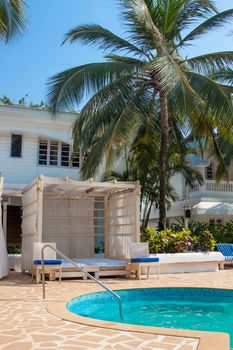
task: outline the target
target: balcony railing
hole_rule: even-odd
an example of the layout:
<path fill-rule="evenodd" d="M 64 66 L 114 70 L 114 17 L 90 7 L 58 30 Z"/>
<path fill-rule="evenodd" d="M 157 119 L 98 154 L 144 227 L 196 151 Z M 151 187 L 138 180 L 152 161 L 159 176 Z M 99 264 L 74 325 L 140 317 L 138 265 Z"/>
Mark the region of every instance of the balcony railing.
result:
<path fill-rule="evenodd" d="M 190 192 L 202 191 L 207 192 L 233 192 L 233 181 L 222 181 L 219 183 L 218 183 L 214 180 L 205 180 L 203 186 L 197 185 L 190 189 Z"/>

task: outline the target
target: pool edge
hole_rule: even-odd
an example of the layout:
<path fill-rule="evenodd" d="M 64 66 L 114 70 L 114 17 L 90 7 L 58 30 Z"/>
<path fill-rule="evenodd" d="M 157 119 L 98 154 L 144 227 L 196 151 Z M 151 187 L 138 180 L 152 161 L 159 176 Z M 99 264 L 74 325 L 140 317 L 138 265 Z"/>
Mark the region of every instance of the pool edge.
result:
<path fill-rule="evenodd" d="M 177 337 L 195 338 L 199 341 L 197 350 L 230 350 L 230 339 L 228 333 L 212 332 L 200 331 L 169 328 L 164 328 L 145 326 L 132 325 L 94 319 L 81 316 L 68 311 L 66 307 L 67 303 L 70 299 L 70 298 L 66 301 L 60 301 L 49 302 L 46 306 L 48 312 L 52 314 L 61 319 L 75 323 L 77 323 L 93 327 L 103 328 L 121 331 L 154 334 Z M 91 293 L 83 293 L 78 296 L 89 294 Z"/>

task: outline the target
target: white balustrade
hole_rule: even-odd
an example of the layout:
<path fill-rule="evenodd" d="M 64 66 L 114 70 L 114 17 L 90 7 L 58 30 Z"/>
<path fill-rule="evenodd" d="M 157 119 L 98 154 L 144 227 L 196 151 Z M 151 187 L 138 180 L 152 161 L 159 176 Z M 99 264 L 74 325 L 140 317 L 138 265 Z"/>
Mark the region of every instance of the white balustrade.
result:
<path fill-rule="evenodd" d="M 233 192 L 233 181 L 228 181 L 230 182 L 225 181 L 221 181 L 220 184 L 213 180 L 205 180 L 203 186 L 198 185 L 198 184 L 196 185 L 192 188 L 190 188 L 190 192 L 204 191 L 209 192 Z"/>

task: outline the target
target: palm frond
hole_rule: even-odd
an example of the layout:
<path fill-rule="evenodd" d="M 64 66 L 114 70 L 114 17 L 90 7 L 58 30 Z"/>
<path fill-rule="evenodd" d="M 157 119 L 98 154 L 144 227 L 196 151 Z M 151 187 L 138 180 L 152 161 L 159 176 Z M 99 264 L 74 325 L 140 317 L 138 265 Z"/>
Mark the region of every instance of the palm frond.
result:
<path fill-rule="evenodd" d="M 185 61 L 189 66 L 190 68 L 191 69 L 199 73 L 206 75 L 210 75 L 214 74 L 214 72 L 227 69 L 228 67 L 233 66 L 233 51 L 226 51 L 224 52 L 216 52 L 203 55 L 190 58 Z"/>
<path fill-rule="evenodd" d="M 147 111 L 145 108 L 141 115 L 141 119 L 138 128 L 137 134 L 131 146 L 131 150 L 134 151 L 141 147 L 139 146 L 145 147 L 149 144 L 150 146 L 155 145 L 158 149 L 160 140 L 160 113 L 159 109 L 157 93 L 152 91 L 150 96 L 148 100 L 148 106 Z"/>
<path fill-rule="evenodd" d="M 114 54 L 109 54 L 104 56 L 104 58 L 113 62 L 118 62 L 131 65 L 135 64 L 134 65 L 139 67 L 143 65 L 144 63 L 143 61 L 135 58 L 125 56 L 121 56 Z"/>
<path fill-rule="evenodd" d="M 97 45 L 100 50 L 106 51 L 123 52 L 141 56 L 146 56 L 146 53 L 138 47 L 126 40 L 120 37 L 103 27 L 97 24 L 85 24 L 87 25 L 82 25 L 74 28 L 69 31 L 65 36 L 63 43 L 68 42 L 72 43 L 78 41 L 79 41 L 86 45 L 93 44 Z"/>
<path fill-rule="evenodd" d="M 123 7 L 123 18 L 125 19 L 130 37 L 133 42 L 137 42 L 140 46 L 147 50 L 162 49 L 166 43 L 165 39 L 157 26 L 154 15 L 155 13 L 155 2 L 152 0 L 119 0 Z"/>
<path fill-rule="evenodd" d="M 135 131 L 140 123 L 140 114 L 144 112 L 143 107 L 145 103 L 144 100 L 145 87 L 144 86 L 133 92 L 124 107 L 113 116 L 111 121 L 106 124 L 100 135 L 97 128 L 96 131 L 98 140 L 99 140 L 87 158 L 85 163 L 82 169 L 82 173 L 85 178 L 89 176 L 89 173 L 96 174 L 101 164 L 100 159 L 105 159 L 105 165 L 107 170 L 110 168 L 114 161 L 121 153 L 125 146 L 125 142 L 131 144 L 135 137 Z M 95 116 L 92 120 L 95 122 Z M 102 154 L 97 154 L 98 151 Z M 95 139 L 95 133 L 93 140 Z"/>
<path fill-rule="evenodd" d="M 209 77 L 220 82 L 221 83 L 229 84 L 229 86 L 233 86 L 233 69 L 225 67 L 224 69 L 220 69 L 219 71 L 212 72 L 211 76 Z"/>
<path fill-rule="evenodd" d="M 83 108 L 73 127 L 74 144 L 77 145 L 77 149 L 80 147 L 86 151 L 89 149 L 91 140 L 93 140 L 94 136 L 106 128 L 111 121 L 116 118 L 117 114 L 120 114 L 124 107 L 126 102 L 130 97 L 133 92 L 133 90 L 130 84 L 130 76 L 125 76 L 106 86 L 94 95 L 87 103 Z"/>
<path fill-rule="evenodd" d="M 231 99 L 216 82 L 204 76 L 197 73 L 191 72 L 185 72 L 193 89 L 196 93 L 205 103 L 204 110 L 202 111 L 203 117 L 207 114 L 212 114 L 212 120 L 213 124 L 216 123 L 215 127 L 219 127 L 219 129 L 227 131 L 232 130 L 233 124 L 233 114 L 232 103 Z"/>
<path fill-rule="evenodd" d="M 73 109 L 80 104 L 83 99 L 90 97 L 100 90 L 105 86 L 109 84 L 123 75 L 135 72 L 136 70 L 135 66 L 127 64 L 111 62 L 103 62 L 101 63 L 96 63 L 79 66 L 62 72 L 50 78 L 48 82 L 49 91 L 47 97 L 47 102 L 51 109 L 54 111 L 66 110 Z"/>
<path fill-rule="evenodd" d="M 216 171 L 216 177 L 217 181 L 220 181 L 223 177 L 227 177 L 228 175 L 228 169 L 229 169 L 233 159 L 233 147 L 232 143 L 227 142 L 226 140 L 220 137 L 216 137 L 215 141 L 216 145 L 214 149 L 212 151 L 212 155 L 214 155 L 218 162 L 218 165 Z M 222 157 L 216 156 L 216 147 L 218 147 L 218 152 L 221 156 Z"/>
<path fill-rule="evenodd" d="M 176 89 L 176 87 L 181 85 L 184 91 L 186 90 L 195 95 L 195 91 L 192 88 L 185 74 L 178 64 L 171 55 L 168 55 L 156 58 L 149 63 L 145 65 L 145 68 L 154 79 L 157 83 L 160 91 L 162 91 L 168 95 L 172 95 Z"/>
<path fill-rule="evenodd" d="M 109 125 L 107 129 L 102 133 L 101 137 L 98 137 L 94 140 L 93 140 L 91 148 L 86 158 L 81 170 L 81 179 L 85 179 L 89 178 L 93 176 L 93 174 L 97 174 L 101 164 L 103 164 L 104 158 L 105 149 L 109 139 L 110 138 L 115 125 L 115 121 L 112 121 Z M 113 162 L 115 158 L 116 157 L 114 157 Z"/>
<path fill-rule="evenodd" d="M 25 9 L 26 5 L 24 0 L 0 0 L 0 40 L 7 42 L 15 37 L 15 36 L 20 35 L 26 30 L 26 22 Z"/>
<path fill-rule="evenodd" d="M 180 40 L 181 32 L 201 18 L 205 18 L 208 16 L 217 12 L 215 7 L 213 1 L 209 0 L 174 0 L 170 1 L 166 0 L 162 0 L 156 2 L 154 20 L 157 24 L 160 30 L 164 36 L 170 43 L 175 40 Z"/>
<path fill-rule="evenodd" d="M 226 156 L 225 152 L 227 152 L 231 149 L 225 146 L 228 144 L 229 145 L 225 138 L 223 138 L 215 132 L 211 126 L 210 124 L 209 127 L 209 138 L 204 147 L 204 148 L 206 152 L 210 157 L 214 157 L 217 161 L 216 178 L 217 182 L 221 182 L 219 181 L 224 177 L 228 175 L 228 169 L 229 165 L 226 160 Z"/>
<path fill-rule="evenodd" d="M 227 23 L 231 23 L 231 21 L 233 17 L 233 9 L 229 9 L 229 10 L 224 11 L 217 14 L 208 19 L 198 26 L 182 39 L 177 46 L 177 47 L 181 47 L 190 42 L 200 37 L 205 34 L 211 30 L 215 30 L 220 28 L 227 24 Z"/>
<path fill-rule="evenodd" d="M 177 17 L 176 26 L 181 31 L 185 30 L 186 29 L 192 25 L 197 22 L 198 19 L 207 18 L 211 15 L 215 15 L 218 12 L 216 7 L 214 1 L 208 0 L 183 0 L 185 1 L 180 1 L 182 2 L 182 6 Z"/>

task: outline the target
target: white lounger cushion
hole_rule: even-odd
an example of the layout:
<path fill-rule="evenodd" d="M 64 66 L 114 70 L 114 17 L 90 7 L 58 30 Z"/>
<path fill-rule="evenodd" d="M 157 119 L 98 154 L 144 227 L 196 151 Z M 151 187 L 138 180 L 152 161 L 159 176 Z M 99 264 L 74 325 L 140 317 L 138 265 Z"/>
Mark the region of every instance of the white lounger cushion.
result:
<path fill-rule="evenodd" d="M 81 258 L 79 259 L 75 258 L 70 259 L 72 260 L 76 263 L 81 265 L 96 266 L 100 267 L 111 266 L 123 266 L 127 265 L 127 261 L 121 260 L 116 260 L 105 258 Z M 69 263 L 64 262 L 63 264 L 67 266 Z"/>
<path fill-rule="evenodd" d="M 161 264 L 165 263 L 181 263 L 185 262 L 189 263 L 194 262 L 202 262 L 219 261 L 223 261 L 224 259 L 222 253 L 218 252 L 190 252 L 188 253 L 181 253 L 167 254 L 163 253 L 157 254 L 150 254 L 151 257 L 158 257 L 160 261 Z"/>

